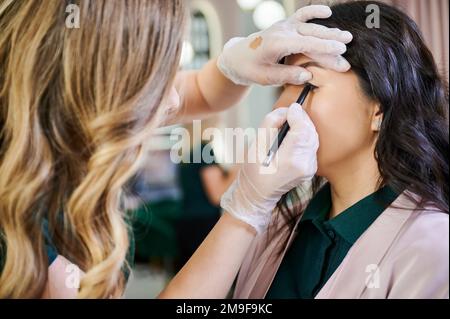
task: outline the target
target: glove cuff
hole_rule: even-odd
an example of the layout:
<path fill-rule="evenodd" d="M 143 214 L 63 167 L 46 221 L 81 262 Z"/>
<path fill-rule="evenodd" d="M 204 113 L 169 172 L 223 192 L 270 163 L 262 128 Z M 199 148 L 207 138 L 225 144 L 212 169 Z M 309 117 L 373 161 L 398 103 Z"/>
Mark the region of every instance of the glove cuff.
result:
<path fill-rule="evenodd" d="M 229 213 L 229 214 L 251 226 L 256 230 L 258 234 L 263 233 L 267 228 L 271 220 L 272 213 L 277 203 L 269 200 L 265 200 L 264 203 L 258 203 L 258 198 L 252 198 L 251 196 L 255 191 L 248 188 L 253 186 L 246 185 L 247 181 L 245 175 L 240 171 L 236 179 L 222 197 L 220 205 L 221 205 L 222 209 Z"/>

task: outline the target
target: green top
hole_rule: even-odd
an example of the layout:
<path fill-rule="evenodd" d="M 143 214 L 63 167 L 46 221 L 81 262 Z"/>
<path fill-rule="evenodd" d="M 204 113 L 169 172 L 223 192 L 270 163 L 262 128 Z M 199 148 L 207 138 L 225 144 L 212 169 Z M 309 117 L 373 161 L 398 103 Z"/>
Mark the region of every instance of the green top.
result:
<path fill-rule="evenodd" d="M 215 159 L 213 151 L 210 144 L 202 142 L 199 146 L 190 152 L 189 157 L 190 161 L 188 163 L 184 162 L 180 163 L 178 169 L 180 185 L 183 193 L 182 206 L 182 212 L 181 219 L 206 218 L 216 217 L 220 216 L 220 207 L 211 203 L 207 196 L 206 190 L 203 182 L 201 178 L 201 171 L 210 166 L 218 166 Z M 194 153 L 209 155 L 209 160 L 206 162 L 203 155 L 196 162 Z"/>
<path fill-rule="evenodd" d="M 298 226 L 298 234 L 289 248 L 280 266 L 266 297 L 270 299 L 294 298 L 299 299 L 313 299 L 336 270 L 352 246 L 377 218 L 398 196 L 389 186 L 385 186 L 374 193 L 364 198 L 334 218 L 328 219 L 331 206 L 331 194 L 330 185 L 326 184 L 314 197 L 308 205 Z"/>

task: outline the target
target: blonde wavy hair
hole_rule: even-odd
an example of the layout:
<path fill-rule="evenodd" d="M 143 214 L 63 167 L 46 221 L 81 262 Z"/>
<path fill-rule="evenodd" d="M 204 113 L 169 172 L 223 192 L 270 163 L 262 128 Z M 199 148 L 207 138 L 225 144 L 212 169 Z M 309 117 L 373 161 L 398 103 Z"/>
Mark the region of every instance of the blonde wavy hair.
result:
<path fill-rule="evenodd" d="M 159 114 L 175 78 L 182 46 L 186 16 L 183 0 L 85 0 L 73 1 L 51 0 L 0 0 L 0 239 L 4 263 L 0 278 L 0 298 L 18 298 L 41 297 L 46 286 L 48 263 L 42 226 L 47 220 L 53 242 L 59 253 L 78 266 L 86 273 L 81 282 L 79 297 L 99 298 L 122 295 L 124 288 L 124 270 L 129 242 L 126 218 L 123 207 L 123 186 L 139 168 L 153 129 L 158 123 Z M 80 28 L 67 28 L 65 22 L 67 17 L 66 5 L 76 3 L 80 10 Z"/>

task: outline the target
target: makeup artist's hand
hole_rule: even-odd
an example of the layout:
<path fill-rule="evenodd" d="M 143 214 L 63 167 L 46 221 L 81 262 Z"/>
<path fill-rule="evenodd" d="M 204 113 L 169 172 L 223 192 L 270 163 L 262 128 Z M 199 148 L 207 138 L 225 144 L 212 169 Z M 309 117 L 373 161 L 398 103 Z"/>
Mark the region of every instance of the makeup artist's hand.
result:
<path fill-rule="evenodd" d="M 275 24 L 266 30 L 253 34 L 246 38 L 232 38 L 225 46 L 217 64 L 224 75 L 236 84 L 241 85 L 259 84 L 264 85 L 282 85 L 287 83 L 295 85 L 300 85 L 311 79 L 311 73 L 305 69 L 298 66 L 290 66 L 279 64 L 281 58 L 294 54 L 304 54 L 325 67 L 341 72 L 345 72 L 350 69 L 349 63 L 341 56 L 346 50 L 346 44 L 352 41 L 351 33 L 337 29 L 331 29 L 317 24 L 307 23 L 307 21 L 316 18 L 329 18 L 332 13 L 328 6 L 318 5 L 311 5 L 300 9 L 291 17 Z"/>
<path fill-rule="evenodd" d="M 266 142 L 258 133 L 258 138 L 250 149 L 250 155 L 253 151 L 258 155 L 255 161 L 247 160 L 240 169 L 236 179 L 223 196 L 221 202 L 221 207 L 228 213 L 252 226 L 259 233 L 263 232 L 270 223 L 273 210 L 283 195 L 304 182 L 311 180 L 317 170 L 317 152 L 319 145 L 319 139 L 314 125 L 308 115 L 299 104 L 295 103 L 288 108 L 279 108 L 267 115 L 261 127 L 271 132 L 272 138 Z M 262 164 L 278 130 L 287 119 L 290 129 L 277 152 L 270 166 L 266 168 Z"/>

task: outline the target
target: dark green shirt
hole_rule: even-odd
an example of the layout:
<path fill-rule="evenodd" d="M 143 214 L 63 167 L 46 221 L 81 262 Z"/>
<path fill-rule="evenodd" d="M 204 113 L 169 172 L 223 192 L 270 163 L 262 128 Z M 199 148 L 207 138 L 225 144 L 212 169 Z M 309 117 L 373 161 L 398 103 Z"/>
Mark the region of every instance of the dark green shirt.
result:
<path fill-rule="evenodd" d="M 328 219 L 331 206 L 331 197 L 330 184 L 325 184 L 314 197 L 307 206 L 298 226 L 298 233 L 283 260 L 266 297 L 270 299 L 292 298 L 301 299 L 311 299 L 315 297 L 341 263 L 352 246 L 377 218 L 398 196 L 389 185 L 364 198 L 332 219 Z"/>
<path fill-rule="evenodd" d="M 211 203 L 207 196 L 206 190 L 203 182 L 201 178 L 201 171 L 206 168 L 212 166 L 217 166 L 211 145 L 203 142 L 198 147 L 190 152 L 190 163 L 180 163 L 179 168 L 179 175 L 180 185 L 183 193 L 182 208 L 183 212 L 181 218 L 182 219 L 207 218 L 215 218 L 220 216 L 220 207 Z M 194 153 L 204 154 L 203 153 L 210 155 L 210 162 L 205 162 L 202 155 L 197 163 L 195 160 Z"/>

